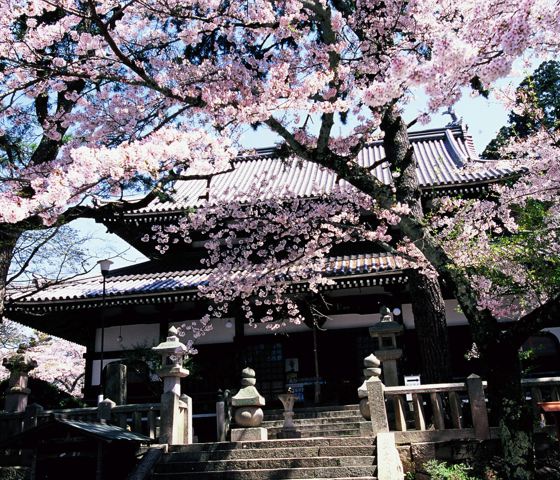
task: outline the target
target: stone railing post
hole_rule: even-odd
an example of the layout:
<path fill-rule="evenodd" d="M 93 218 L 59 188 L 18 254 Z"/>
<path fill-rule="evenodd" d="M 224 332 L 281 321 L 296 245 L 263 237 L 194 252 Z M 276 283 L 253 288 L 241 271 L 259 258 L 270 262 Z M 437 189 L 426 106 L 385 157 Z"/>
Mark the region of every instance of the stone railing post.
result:
<path fill-rule="evenodd" d="M 9 387 L 6 393 L 5 404 L 5 411 L 10 412 L 24 412 L 28 403 L 28 398 L 30 391 L 28 384 L 29 372 L 37 367 L 37 362 L 29 357 L 25 352 L 25 348 L 19 348 L 17 353 L 9 357 L 4 358 L 2 364 L 6 369 L 10 371 L 9 383 Z"/>
<path fill-rule="evenodd" d="M 378 378 L 381 374 L 381 361 L 373 354 L 368 355 L 370 356 L 365 357 L 363 363 L 364 367 L 363 371 L 364 377 L 364 382 L 358 389 L 358 396 L 360 399 L 359 406 L 360 412 L 366 421 L 371 419 L 368 398 L 367 381 L 373 377 Z"/>
<path fill-rule="evenodd" d="M 97 412 L 97 418 L 101 424 L 111 423 L 112 417 L 112 409 L 117 405 L 111 399 L 107 398 L 98 403 Z"/>
<path fill-rule="evenodd" d="M 226 428 L 226 413 L 225 396 L 223 391 L 219 389 L 216 404 L 216 425 L 217 441 L 222 442 L 226 441 L 226 437 L 227 433 Z"/>
<path fill-rule="evenodd" d="M 371 354 L 364 359 L 364 367 L 363 371 L 365 379 L 363 383 L 358 389 L 359 404 L 360 412 L 365 419 L 370 421 L 370 425 L 364 425 L 360 424 L 360 431 L 363 436 L 371 435 L 375 436 L 382 431 L 388 431 L 388 425 L 384 394 L 384 386 L 379 377 L 381 374 L 381 362 L 375 355 Z"/>
<path fill-rule="evenodd" d="M 383 432 L 387 432 L 389 431 L 387 414 L 386 409 L 384 391 L 384 385 L 378 377 L 373 376 L 365 382 L 367 390 L 368 400 L 373 436 L 377 436 L 378 433 Z"/>
<path fill-rule="evenodd" d="M 166 444 L 179 444 L 183 443 L 184 435 L 184 425 L 180 420 L 179 397 L 172 392 L 165 392 L 161 396 L 160 427 L 159 443 Z"/>
<path fill-rule="evenodd" d="M 24 416 L 23 429 L 26 430 L 36 427 L 38 424 L 38 418 L 44 410 L 42 406 L 38 404 L 34 403 L 26 407 Z"/>
<path fill-rule="evenodd" d="M 183 444 L 192 444 L 194 435 L 193 429 L 192 412 L 192 398 L 185 394 L 181 394 L 180 399 L 180 403 L 179 405 L 181 414 L 183 418 L 182 419 L 184 425 Z"/>
<path fill-rule="evenodd" d="M 489 430 L 489 423 L 484 391 L 482 380 L 477 374 L 471 374 L 466 380 L 466 384 L 471 412 L 473 426 L 476 438 L 479 440 L 483 440 L 488 439 L 490 435 Z"/>

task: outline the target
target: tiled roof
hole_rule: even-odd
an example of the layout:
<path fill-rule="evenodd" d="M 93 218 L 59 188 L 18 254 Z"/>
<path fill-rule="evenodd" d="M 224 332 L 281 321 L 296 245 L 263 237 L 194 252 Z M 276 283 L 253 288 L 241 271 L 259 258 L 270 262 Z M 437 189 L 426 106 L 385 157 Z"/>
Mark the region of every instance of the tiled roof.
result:
<path fill-rule="evenodd" d="M 337 183 L 337 178 L 334 173 L 315 164 L 295 157 L 283 158 L 276 156 L 273 149 L 258 151 L 254 154 L 234 160 L 234 170 L 217 175 L 212 179 L 208 196 L 209 201 L 216 203 L 231 200 L 243 201 L 248 198 L 243 195 L 251 195 L 255 182 L 262 186 L 261 198 L 277 197 L 279 191 L 289 192 L 300 197 L 311 197 L 331 192 Z M 493 162 L 480 160 L 475 152 L 472 139 L 459 127 L 423 131 L 409 134 L 418 162 L 417 172 L 420 185 L 427 195 L 432 191 L 466 187 L 502 178 L 514 174 L 513 170 L 505 168 L 493 168 Z M 146 207 L 135 211 L 132 215 L 171 212 L 201 205 L 207 193 L 207 180 L 185 180 L 176 182 L 173 202 L 156 200 Z M 367 147 L 358 154 L 357 163 L 368 168 L 385 156 L 381 140 Z M 391 184 L 392 178 L 387 162 L 374 168 L 375 175 L 385 184 Z M 470 161 L 480 162 L 481 168 L 466 170 L 465 165 Z M 354 188 L 342 182 L 338 182 L 342 187 Z"/>
<path fill-rule="evenodd" d="M 115 300 L 177 293 L 190 294 L 196 294 L 196 288 L 206 282 L 211 271 L 206 268 L 196 270 L 182 270 L 153 273 L 119 275 L 117 271 L 107 277 L 106 288 L 106 296 L 108 303 L 116 303 Z M 73 280 L 46 288 L 40 291 L 27 295 L 23 292 L 10 292 L 8 300 L 7 310 L 13 309 L 20 305 L 43 304 L 46 308 L 49 302 L 86 302 L 90 301 L 94 303 L 102 298 L 102 276 Z M 349 276 L 355 278 L 366 275 L 389 275 L 394 278 L 402 276 L 402 263 L 401 259 L 390 254 L 365 254 L 331 257 L 327 260 L 324 269 L 326 275 L 332 277 L 344 277 Z"/>

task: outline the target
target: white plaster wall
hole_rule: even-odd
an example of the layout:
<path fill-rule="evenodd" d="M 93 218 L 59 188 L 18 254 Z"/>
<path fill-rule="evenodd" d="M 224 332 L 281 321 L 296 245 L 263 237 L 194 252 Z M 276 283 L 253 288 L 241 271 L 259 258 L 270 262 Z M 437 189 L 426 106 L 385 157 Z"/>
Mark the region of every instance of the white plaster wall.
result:
<path fill-rule="evenodd" d="M 211 321 L 213 329 L 196 339 L 194 339 L 191 332 L 187 331 L 185 336 L 178 338 L 185 344 L 190 338 L 196 345 L 227 343 L 232 343 L 235 334 L 234 319 L 229 319 L 231 322 L 231 328 L 226 327 L 227 318 L 216 318 Z M 183 324 L 188 324 L 193 322 L 191 321 L 184 322 L 174 323 L 172 325 L 178 328 Z"/>
<path fill-rule="evenodd" d="M 380 320 L 379 314 L 343 314 L 339 315 L 332 315 L 325 323 L 322 328 L 330 330 L 353 328 L 360 328 L 372 326 Z M 285 333 L 307 332 L 311 330 L 304 323 L 297 325 L 286 321 L 286 325 L 275 330 L 268 329 L 265 324 L 254 324 L 253 326 L 245 325 L 245 335 L 249 336 L 269 334 L 274 332 Z"/>
<path fill-rule="evenodd" d="M 554 327 L 552 328 L 546 328 L 542 330 L 548 332 L 549 332 L 556 336 L 559 341 L 560 341 L 560 327 Z"/>
<path fill-rule="evenodd" d="M 380 314 L 342 314 L 340 315 L 333 315 L 330 319 L 326 321 L 323 328 L 326 328 L 330 330 L 352 328 L 360 328 L 373 326 L 375 324 L 380 321 Z"/>
<path fill-rule="evenodd" d="M 272 322 L 267 329 L 267 324 L 256 323 L 252 325 L 244 325 L 244 335 L 249 336 L 264 335 L 274 333 L 292 333 L 309 331 L 309 328 L 303 323 L 296 325 L 286 321 L 286 325 L 276 329 L 271 330 Z"/>
<path fill-rule="evenodd" d="M 140 346 L 156 346 L 159 342 L 159 334 L 160 328 L 159 324 L 137 324 L 122 326 L 122 331 L 121 335 L 123 339 L 122 344 L 117 341 L 119 334 L 119 326 L 106 327 L 104 330 L 104 351 L 116 351 L 124 349 L 133 349 Z M 101 329 L 97 329 L 96 334 L 95 349 L 96 353 L 101 351 Z"/>
<path fill-rule="evenodd" d="M 446 310 L 446 315 L 447 325 L 452 326 L 467 325 L 468 323 L 466 317 L 459 311 L 458 304 L 457 300 L 445 300 Z M 402 304 L 402 310 L 403 320 L 404 324 L 407 329 L 414 329 L 414 317 L 412 313 L 412 304 Z"/>

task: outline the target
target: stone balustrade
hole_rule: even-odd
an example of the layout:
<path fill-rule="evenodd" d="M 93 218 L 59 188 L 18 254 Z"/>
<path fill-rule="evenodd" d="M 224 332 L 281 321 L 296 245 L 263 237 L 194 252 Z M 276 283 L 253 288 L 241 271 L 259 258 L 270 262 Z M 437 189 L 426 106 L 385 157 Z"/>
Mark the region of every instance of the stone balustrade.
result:
<path fill-rule="evenodd" d="M 471 376 L 464 382 L 411 386 L 399 386 L 387 387 L 376 377 L 366 382 L 368 403 L 375 409 L 371 419 L 374 435 L 380 432 L 395 432 L 397 440 L 433 438 L 487 438 L 492 429 L 489 425 L 484 392 L 487 384 L 476 376 Z M 159 439 L 161 403 L 115 405 L 107 399 L 97 407 L 45 410 L 37 404 L 28 405 L 24 412 L 0 412 L 0 441 L 47 421 L 53 414 L 67 419 L 92 422 L 103 421 L 126 428 L 154 439 Z M 560 401 L 560 377 L 543 377 L 522 380 L 527 401 L 531 403 L 540 427 L 552 426 L 552 419 L 546 418 L 537 406 L 537 402 Z M 224 439 L 228 428 L 224 425 L 221 435 Z"/>
<path fill-rule="evenodd" d="M 157 439 L 159 435 L 160 403 L 133 404 L 116 406 L 109 400 L 100 403 L 98 407 L 44 410 L 40 405 L 34 404 L 30 405 L 22 412 L 4 413 L 0 412 L 0 441 L 46 422 L 52 416 L 59 416 L 68 420 L 74 420 L 90 422 L 105 422 L 125 428 L 137 433 L 143 434 L 153 439 Z"/>
<path fill-rule="evenodd" d="M 367 381 L 368 404 L 374 413 L 371 418 L 373 433 L 392 431 L 397 434 L 397 441 L 423 441 L 439 439 L 466 438 L 487 439 L 492 436 L 492 429 L 489 420 L 485 394 L 486 382 L 476 375 L 471 375 L 463 382 L 440 384 L 430 384 L 415 386 L 386 386 L 377 379 Z M 560 377 L 542 377 L 533 379 L 523 379 L 522 384 L 527 399 L 533 406 L 535 416 L 541 428 L 549 426 L 547 420 L 538 407 L 538 401 L 560 401 Z"/>
<path fill-rule="evenodd" d="M 426 417 L 424 405 L 426 400 L 430 403 L 434 428 L 440 430 L 445 429 L 444 410 L 444 400 L 449 407 L 450 417 L 453 428 L 463 428 L 464 420 L 461 396 L 466 394 L 467 388 L 465 383 L 450 383 L 446 384 L 439 384 L 405 387 L 385 387 L 385 397 L 391 402 L 393 407 L 396 431 L 408 431 L 407 418 L 411 406 L 415 430 L 426 430 Z"/>
<path fill-rule="evenodd" d="M 547 420 L 546 418 L 538 406 L 538 402 L 556 401 L 560 401 L 560 377 L 539 377 L 541 378 L 525 379 L 522 380 L 522 385 L 524 388 L 526 394 L 526 398 L 530 398 L 534 413 L 541 425 L 547 425 Z"/>

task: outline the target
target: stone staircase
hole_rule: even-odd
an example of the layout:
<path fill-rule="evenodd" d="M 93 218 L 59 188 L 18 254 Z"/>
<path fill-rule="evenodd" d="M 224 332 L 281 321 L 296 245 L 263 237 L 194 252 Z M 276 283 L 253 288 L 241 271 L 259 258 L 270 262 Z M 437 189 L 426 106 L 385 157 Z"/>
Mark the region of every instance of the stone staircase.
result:
<path fill-rule="evenodd" d="M 295 409 L 294 425 L 299 438 L 279 439 L 277 434 L 282 430 L 283 418 L 281 410 L 265 412 L 265 420 L 262 426 L 267 428 L 269 441 L 255 441 L 210 443 L 171 447 L 169 451 L 157 465 L 151 480 L 223 480 L 339 479 L 374 480 L 376 473 L 375 439 L 370 436 L 360 436 L 360 426 L 363 421 L 356 404 L 350 406 Z"/>
<path fill-rule="evenodd" d="M 339 437 L 337 438 L 306 438 L 286 440 L 272 440 L 257 442 L 229 442 L 198 444 L 172 447 L 157 466 L 151 480 L 246 480 L 319 479 L 352 479 L 371 480 L 375 479 L 376 465 L 374 439 L 370 437 Z"/>
<path fill-rule="evenodd" d="M 359 427 L 366 428 L 369 426 L 369 422 L 365 421 L 361 415 L 357 405 L 347 405 L 345 406 L 317 407 L 294 409 L 294 423 L 296 431 L 298 437 L 303 438 L 328 437 L 357 436 L 362 435 Z M 269 439 L 281 438 L 283 419 L 282 410 L 272 410 L 266 412 L 262 426 L 267 428 Z"/>

